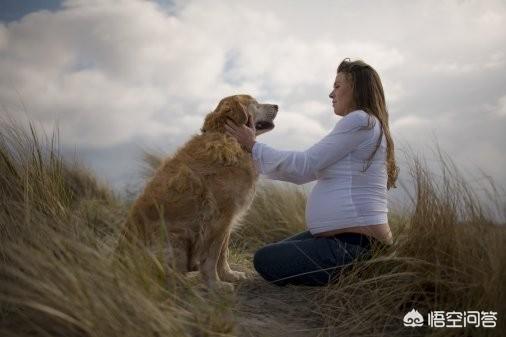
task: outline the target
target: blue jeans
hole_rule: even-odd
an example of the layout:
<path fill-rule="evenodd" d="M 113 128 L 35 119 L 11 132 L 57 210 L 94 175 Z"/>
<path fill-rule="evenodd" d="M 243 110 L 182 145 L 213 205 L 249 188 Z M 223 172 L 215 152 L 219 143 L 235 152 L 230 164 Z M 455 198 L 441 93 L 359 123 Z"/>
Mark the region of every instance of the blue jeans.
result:
<path fill-rule="evenodd" d="M 367 259 L 371 257 L 371 248 L 372 244 L 385 245 L 373 237 L 356 233 L 342 233 L 332 237 L 315 237 L 308 231 L 304 231 L 281 241 L 264 246 L 254 254 L 253 264 L 258 273 L 266 280 L 280 286 L 291 284 L 313 286 L 322 286 L 331 282 L 342 271 L 343 266 L 351 263 L 356 260 Z"/>

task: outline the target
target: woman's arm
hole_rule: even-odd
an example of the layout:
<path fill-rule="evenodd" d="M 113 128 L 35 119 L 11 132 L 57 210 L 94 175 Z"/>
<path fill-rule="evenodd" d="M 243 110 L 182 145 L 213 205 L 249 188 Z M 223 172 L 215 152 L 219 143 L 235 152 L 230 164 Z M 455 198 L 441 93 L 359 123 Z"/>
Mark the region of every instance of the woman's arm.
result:
<path fill-rule="evenodd" d="M 316 175 L 309 174 L 305 176 L 298 174 L 296 166 L 301 166 L 299 165 L 290 165 L 289 162 L 297 158 L 296 153 L 298 152 L 277 150 L 262 143 L 255 142 L 252 149 L 252 155 L 255 162 L 260 173 L 266 175 L 266 177 L 270 179 L 291 182 L 300 185 L 317 179 Z"/>
<path fill-rule="evenodd" d="M 306 183 L 317 179 L 317 173 L 321 170 L 338 161 L 354 150 L 362 143 L 370 138 L 372 130 L 367 128 L 368 122 L 368 114 L 362 111 L 356 111 L 347 115 L 340 120 L 329 134 L 305 151 L 280 151 L 260 143 L 254 143 L 252 147 L 252 155 L 261 173 L 266 175 L 272 179 L 288 181 L 298 184 Z"/>

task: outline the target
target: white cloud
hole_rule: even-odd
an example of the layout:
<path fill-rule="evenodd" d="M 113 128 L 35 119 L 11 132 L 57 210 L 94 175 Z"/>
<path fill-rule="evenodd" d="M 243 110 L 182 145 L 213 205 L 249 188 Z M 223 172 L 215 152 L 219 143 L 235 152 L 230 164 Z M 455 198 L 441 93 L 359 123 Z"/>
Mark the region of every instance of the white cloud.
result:
<path fill-rule="evenodd" d="M 308 118 L 321 116 L 329 113 L 330 106 L 331 108 L 331 103 L 330 98 L 328 104 L 324 104 L 320 101 L 314 100 L 309 100 L 301 102 L 297 107 L 298 111 L 304 112 L 304 115 Z M 282 113 L 285 114 L 285 112 Z"/>
<path fill-rule="evenodd" d="M 423 120 L 423 119 L 416 116 L 411 115 L 407 115 L 409 116 L 402 117 L 392 122 L 391 125 L 392 130 L 394 130 L 409 127 L 418 127 L 422 125 L 426 125 L 427 121 Z"/>
<path fill-rule="evenodd" d="M 441 145 L 453 148 L 455 137 L 444 136 L 456 128 L 470 129 L 473 123 L 498 123 L 494 120 L 484 121 L 481 113 L 496 107 L 498 117 L 506 115 L 503 89 L 506 84 L 506 33 L 505 24 L 506 4 L 502 1 L 387 1 L 367 4 L 345 1 L 294 2 L 290 1 L 177 1 L 164 7 L 154 2 L 137 0 L 67 0 L 60 11 L 31 13 L 19 21 L 0 26 L 0 104 L 15 114 L 23 110 L 21 100 L 26 105 L 29 117 L 49 126 L 59 118 L 62 138 L 66 143 L 88 148 L 109 148 L 137 140 L 162 143 L 180 144 L 200 128 L 204 116 L 215 107 L 221 97 L 236 93 L 247 93 L 280 106 L 276 130 L 262 137 L 263 141 L 279 146 L 297 149 L 309 146 L 336 123 L 328 96 L 338 63 L 345 57 L 360 58 L 374 66 L 382 78 L 394 133 L 402 133 L 408 142 L 420 143 L 430 127 L 442 131 Z M 485 127 L 476 131 L 484 137 L 490 136 Z M 464 137 L 458 145 L 464 148 L 469 140 Z M 495 136 L 494 142 L 504 142 L 503 136 Z"/>
<path fill-rule="evenodd" d="M 495 110 L 497 114 L 498 115 L 502 117 L 506 117 L 506 94 L 498 99 L 497 105 L 497 109 Z"/>
<path fill-rule="evenodd" d="M 278 113 L 278 114 L 275 120 L 276 128 L 263 136 L 259 137 L 258 141 L 273 145 L 282 149 L 297 150 L 302 150 L 309 147 L 315 142 L 325 135 L 332 128 L 326 128 L 312 118 L 300 113 L 289 111 L 283 111 L 283 113 Z"/>
<path fill-rule="evenodd" d="M 504 21 L 504 17 L 503 13 L 499 13 L 491 11 L 485 11 L 476 17 L 474 20 L 478 23 L 484 26 L 487 26 L 491 28 L 499 28 L 499 29 L 503 28 Z"/>

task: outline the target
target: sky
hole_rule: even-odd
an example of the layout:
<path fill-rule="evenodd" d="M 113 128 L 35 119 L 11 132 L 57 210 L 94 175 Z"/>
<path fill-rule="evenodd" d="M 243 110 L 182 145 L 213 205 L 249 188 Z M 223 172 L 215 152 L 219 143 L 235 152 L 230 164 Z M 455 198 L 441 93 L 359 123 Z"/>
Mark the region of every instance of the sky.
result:
<path fill-rule="evenodd" d="M 505 128 L 506 124 L 506 1 L 446 1 L 424 0 L 402 1 L 289 0 L 225 1 L 57 0 L 25 1 L 1 0 L 0 8 L 0 114 L 13 115 L 20 120 L 30 120 L 48 131 L 58 126 L 64 153 L 74 154 L 99 177 L 119 191 L 138 188 L 142 182 L 142 149 L 170 154 L 200 130 L 205 115 L 213 109 L 222 97 L 240 93 L 250 94 L 262 102 L 277 104 L 280 108 L 274 130 L 256 139 L 279 149 L 304 150 L 329 132 L 339 119 L 333 112 L 329 96 L 338 64 L 343 58 L 361 59 L 373 66 L 382 78 L 390 116 L 390 124 L 402 173 L 407 174 L 407 168 L 402 166 L 402 157 L 408 148 L 430 157 L 436 143 L 451 157 L 459 168 L 471 175 L 481 170 L 494 179 L 499 186 L 506 186 Z"/>

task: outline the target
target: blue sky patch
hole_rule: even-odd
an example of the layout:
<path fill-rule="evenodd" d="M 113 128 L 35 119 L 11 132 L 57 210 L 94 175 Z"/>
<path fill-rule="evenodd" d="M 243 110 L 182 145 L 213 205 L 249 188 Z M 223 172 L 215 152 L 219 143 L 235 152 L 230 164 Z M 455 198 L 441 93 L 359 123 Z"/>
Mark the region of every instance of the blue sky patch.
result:
<path fill-rule="evenodd" d="M 5 22 L 9 22 L 18 20 L 29 13 L 34 12 L 41 10 L 56 10 L 62 7 L 61 6 L 62 0 L 0 0 L 0 21 Z"/>

